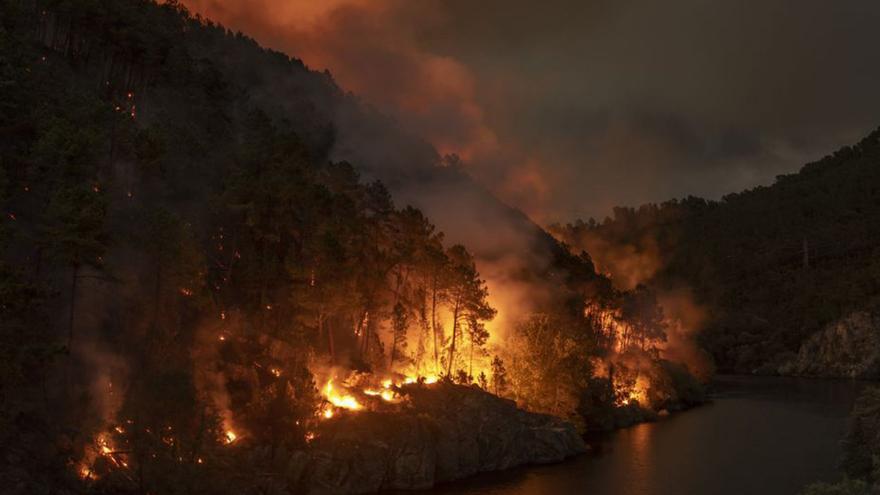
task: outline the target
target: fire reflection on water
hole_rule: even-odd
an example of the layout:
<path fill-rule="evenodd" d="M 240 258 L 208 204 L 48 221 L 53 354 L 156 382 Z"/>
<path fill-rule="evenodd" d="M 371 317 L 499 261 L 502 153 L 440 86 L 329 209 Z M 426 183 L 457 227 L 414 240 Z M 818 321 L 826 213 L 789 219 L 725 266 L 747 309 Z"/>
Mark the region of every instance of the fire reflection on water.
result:
<path fill-rule="evenodd" d="M 630 474 L 630 483 L 642 493 L 650 493 L 652 481 L 655 475 L 654 471 L 655 467 L 653 460 L 652 449 L 652 445 L 654 425 L 646 423 L 643 423 L 632 427 L 622 433 L 625 442 L 629 444 L 629 450 L 631 453 L 631 461 L 633 468 Z"/>

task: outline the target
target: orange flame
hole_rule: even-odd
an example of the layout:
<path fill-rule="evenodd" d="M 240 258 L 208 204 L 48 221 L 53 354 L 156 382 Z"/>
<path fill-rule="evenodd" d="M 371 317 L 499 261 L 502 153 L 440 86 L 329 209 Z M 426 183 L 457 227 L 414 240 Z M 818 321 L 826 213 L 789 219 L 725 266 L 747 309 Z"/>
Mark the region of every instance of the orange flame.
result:
<path fill-rule="evenodd" d="M 231 444 L 236 441 L 237 437 L 237 434 L 231 430 L 227 430 L 225 433 L 225 437 L 226 441 L 227 444 Z"/>
<path fill-rule="evenodd" d="M 335 406 L 339 408 L 354 410 L 361 410 L 363 407 L 354 396 L 347 394 L 341 394 L 337 392 L 333 385 L 333 379 L 331 378 L 324 387 L 323 394 L 326 400 Z"/>

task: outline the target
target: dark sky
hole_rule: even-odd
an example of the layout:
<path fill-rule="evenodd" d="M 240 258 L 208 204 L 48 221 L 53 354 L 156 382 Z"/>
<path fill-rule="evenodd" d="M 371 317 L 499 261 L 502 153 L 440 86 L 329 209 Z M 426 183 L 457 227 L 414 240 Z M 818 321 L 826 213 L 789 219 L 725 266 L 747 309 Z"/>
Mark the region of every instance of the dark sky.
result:
<path fill-rule="evenodd" d="M 771 182 L 776 175 L 796 171 L 802 164 L 856 141 L 880 123 L 880 1 L 817 0 L 703 1 L 507 0 L 184 0 L 194 10 L 256 38 L 260 42 L 303 59 L 311 68 L 328 68 L 342 87 L 356 92 L 435 144 L 443 152 L 456 152 L 466 160 L 469 170 L 507 202 L 521 208 L 540 222 L 606 215 L 614 205 L 633 205 L 691 194 L 712 197 Z"/>

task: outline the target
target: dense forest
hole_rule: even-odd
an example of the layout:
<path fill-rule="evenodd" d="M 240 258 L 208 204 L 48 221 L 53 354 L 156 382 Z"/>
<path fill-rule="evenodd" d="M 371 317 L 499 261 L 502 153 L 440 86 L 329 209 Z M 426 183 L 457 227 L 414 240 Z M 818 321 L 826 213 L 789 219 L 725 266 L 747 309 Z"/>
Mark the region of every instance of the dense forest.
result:
<path fill-rule="evenodd" d="M 260 48 L 249 38 L 193 16 L 177 3 L 142 0 L 1 0 L 0 5 L 0 409 L 0 483 L 20 493 L 242 493 L 253 487 L 264 461 L 282 450 L 308 449 L 319 423 L 358 403 L 343 390 L 351 380 L 405 380 L 423 384 L 441 380 L 470 386 L 515 400 L 520 407 L 563 417 L 588 430 L 612 427 L 623 417 L 636 418 L 698 398 L 701 390 L 684 366 L 660 359 L 668 322 L 650 289 L 618 290 L 596 270 L 588 254 L 574 255 L 518 213 L 495 201 L 456 167 L 335 86 L 329 74 L 309 71 L 299 60 Z M 493 333 L 488 326 L 500 311 L 480 271 L 497 253 L 479 241 L 476 255 L 468 251 L 466 234 L 450 242 L 419 208 L 395 203 L 426 195 L 409 187 L 415 180 L 435 184 L 433 195 L 457 184 L 467 197 L 495 203 L 472 216 L 526 236 L 508 280 L 536 290 L 533 303 Z M 393 165 L 389 187 L 378 181 L 382 131 L 393 147 L 403 143 L 434 163 L 405 172 Z M 338 159 L 347 153 L 364 163 Z"/>
<path fill-rule="evenodd" d="M 719 367 L 724 370 L 774 373 L 793 357 L 806 337 L 851 312 L 875 308 L 880 294 L 880 166 L 880 131 L 875 131 L 854 146 L 847 146 L 816 162 L 805 165 L 798 173 L 779 176 L 773 185 L 729 195 L 716 202 L 693 197 L 634 208 L 616 208 L 612 218 L 552 226 L 551 230 L 567 243 L 590 251 L 600 268 L 623 287 L 644 284 L 660 291 L 688 290 L 698 306 L 707 313 L 701 338 L 704 347 L 712 352 Z"/>

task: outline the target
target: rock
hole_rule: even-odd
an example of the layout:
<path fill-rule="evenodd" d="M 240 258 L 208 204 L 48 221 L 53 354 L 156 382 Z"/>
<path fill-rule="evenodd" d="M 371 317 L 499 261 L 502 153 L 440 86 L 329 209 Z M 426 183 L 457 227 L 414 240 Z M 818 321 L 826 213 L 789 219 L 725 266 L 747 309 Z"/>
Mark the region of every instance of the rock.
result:
<path fill-rule="evenodd" d="M 309 461 L 297 485 L 306 488 L 308 493 L 325 495 L 371 493 L 385 489 L 422 489 L 482 472 L 505 469 L 526 464 L 558 462 L 566 458 L 587 451 L 584 443 L 572 424 L 551 416 L 530 413 L 517 408 L 514 402 L 491 395 L 477 388 L 442 382 L 428 386 L 416 384 L 404 386 L 400 391 L 407 403 L 397 411 L 342 414 L 322 424 L 309 452 Z"/>
<path fill-rule="evenodd" d="M 796 357 L 779 368 L 780 374 L 825 377 L 867 378 L 880 378 L 880 322 L 880 317 L 869 312 L 861 311 L 851 314 L 829 325 L 813 335 L 803 342 Z"/>
<path fill-rule="evenodd" d="M 298 451 L 293 453 L 286 463 L 285 478 L 286 484 L 289 486 L 296 486 L 304 476 L 305 470 L 309 463 L 309 456 L 304 452 Z"/>

